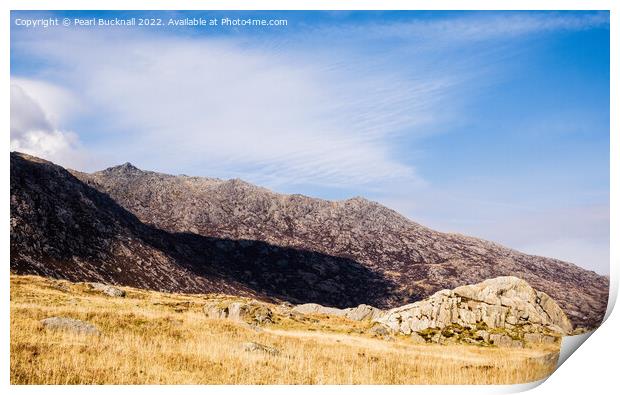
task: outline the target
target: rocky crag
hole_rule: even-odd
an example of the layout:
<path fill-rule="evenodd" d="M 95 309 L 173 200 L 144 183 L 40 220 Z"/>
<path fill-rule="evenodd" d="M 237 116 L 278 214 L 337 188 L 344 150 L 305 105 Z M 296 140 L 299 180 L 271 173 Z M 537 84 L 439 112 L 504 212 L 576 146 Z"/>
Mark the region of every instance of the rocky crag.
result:
<path fill-rule="evenodd" d="M 49 275 L 71 279 L 131 285 L 170 291 L 201 292 L 220 292 L 301 303 L 316 303 L 341 308 L 365 304 L 387 309 L 421 300 L 439 291 L 506 275 L 522 278 L 557 301 L 575 326 L 595 327 L 605 314 L 609 280 L 604 277 L 559 260 L 528 255 L 487 241 L 455 234 L 437 232 L 420 225 L 379 204 L 360 198 L 334 202 L 297 195 L 281 195 L 242 181 L 168 175 L 140 170 L 128 164 L 89 174 L 66 170 L 49 162 L 17 153 L 11 153 L 11 267 L 14 272 Z"/>
<path fill-rule="evenodd" d="M 535 290 L 526 282 L 515 277 L 500 277 L 477 284 L 458 287 L 452 290 L 441 290 L 425 300 L 389 310 L 374 320 L 378 324 L 392 333 L 399 333 L 434 342 L 443 342 L 459 340 L 475 343 L 484 342 L 512 346 L 522 346 L 524 342 L 554 342 L 561 336 L 569 334 L 573 331 L 571 322 L 556 302 L 545 293 Z"/>

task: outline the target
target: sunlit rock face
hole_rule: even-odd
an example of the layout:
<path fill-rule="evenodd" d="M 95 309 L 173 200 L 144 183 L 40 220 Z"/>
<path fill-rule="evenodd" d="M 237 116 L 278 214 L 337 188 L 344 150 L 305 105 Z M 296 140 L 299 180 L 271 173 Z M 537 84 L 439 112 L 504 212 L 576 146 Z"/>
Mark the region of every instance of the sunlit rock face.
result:
<path fill-rule="evenodd" d="M 448 336 L 453 334 L 460 335 L 464 333 L 471 337 L 480 337 L 487 342 L 516 346 L 525 342 L 541 342 L 552 341 L 557 337 L 571 333 L 573 329 L 571 322 L 556 302 L 545 293 L 536 290 L 523 280 L 515 277 L 508 276 L 486 280 L 477 284 L 458 287 L 452 290 L 443 290 L 422 301 L 389 310 L 375 321 L 396 333 L 417 335 L 430 329 L 439 330 L 433 333 Z M 450 329 L 444 333 L 445 328 Z"/>

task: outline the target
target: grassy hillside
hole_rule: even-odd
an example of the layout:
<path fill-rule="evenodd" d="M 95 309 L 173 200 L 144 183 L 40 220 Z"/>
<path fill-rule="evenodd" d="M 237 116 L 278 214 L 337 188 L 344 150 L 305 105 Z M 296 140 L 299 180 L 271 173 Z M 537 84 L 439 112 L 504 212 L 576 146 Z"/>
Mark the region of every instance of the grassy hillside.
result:
<path fill-rule="evenodd" d="M 11 276 L 11 384 L 92 384 L 96 383 L 153 384 L 321 384 L 518 383 L 542 379 L 553 371 L 558 351 L 557 346 L 540 346 L 517 349 L 455 345 L 416 344 L 407 337 L 397 336 L 387 340 L 372 337 L 367 330 L 370 324 L 333 317 L 319 316 L 290 317 L 276 314 L 275 323 L 256 329 L 246 324 L 206 318 L 201 309 L 207 299 L 231 298 L 223 295 L 191 295 L 169 294 L 126 288 L 127 294 L 124 298 L 106 296 L 82 284 L 30 276 Z M 87 321 L 97 326 L 101 335 L 85 335 L 45 329 L 39 321 L 53 315 Z M 278 349 L 279 355 L 258 351 L 245 351 L 246 342 L 254 342 Z"/>

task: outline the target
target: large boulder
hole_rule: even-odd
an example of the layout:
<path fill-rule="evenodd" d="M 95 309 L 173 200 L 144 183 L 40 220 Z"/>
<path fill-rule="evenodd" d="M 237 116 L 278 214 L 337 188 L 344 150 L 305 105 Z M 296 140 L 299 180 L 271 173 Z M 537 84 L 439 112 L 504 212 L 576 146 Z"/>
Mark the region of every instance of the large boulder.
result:
<path fill-rule="evenodd" d="M 293 307 L 292 311 L 304 314 L 322 314 L 336 316 L 344 316 L 346 310 L 336 308 L 323 306 L 319 304 L 313 303 L 306 303 Z"/>
<path fill-rule="evenodd" d="M 291 311 L 304 314 L 321 314 L 344 317 L 355 321 L 372 320 L 378 319 L 384 312 L 381 310 L 365 304 L 362 304 L 356 307 L 341 309 L 323 306 L 315 303 L 308 303 L 295 306 Z"/>
<path fill-rule="evenodd" d="M 548 295 L 533 288 L 525 281 L 515 277 L 508 276 L 490 279 L 477 284 L 458 287 L 452 290 L 443 290 L 422 301 L 389 310 L 373 321 L 384 326 L 394 333 L 409 334 L 427 331 L 434 336 L 438 333 L 456 333 L 459 337 L 469 336 L 491 344 L 515 346 L 522 343 L 525 333 L 537 334 L 541 336 L 528 336 L 525 341 L 548 342 L 572 331 L 572 325 L 560 307 Z M 487 330 L 495 335 L 489 336 Z"/>
<path fill-rule="evenodd" d="M 92 283 L 87 283 L 88 287 L 93 290 L 98 291 L 108 296 L 115 297 L 126 297 L 126 292 L 119 288 L 110 285 L 98 283 L 94 283 L 90 282 Z"/>
<path fill-rule="evenodd" d="M 84 321 L 63 317 L 50 317 L 39 321 L 46 329 L 66 331 L 80 334 L 97 335 L 99 334 L 99 330 L 92 324 Z"/>
<path fill-rule="evenodd" d="M 349 308 L 345 309 L 345 317 L 355 321 L 372 320 L 377 319 L 383 315 L 384 311 L 371 306 L 364 304 L 362 304 L 354 308 Z"/>

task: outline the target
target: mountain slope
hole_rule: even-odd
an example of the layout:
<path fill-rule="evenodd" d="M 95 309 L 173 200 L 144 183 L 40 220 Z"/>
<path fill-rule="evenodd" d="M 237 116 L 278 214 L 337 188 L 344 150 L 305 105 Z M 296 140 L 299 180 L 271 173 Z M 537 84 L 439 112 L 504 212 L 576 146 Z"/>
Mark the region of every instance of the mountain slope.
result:
<path fill-rule="evenodd" d="M 553 259 L 527 255 L 487 241 L 455 234 L 437 232 L 422 226 L 377 203 L 360 198 L 334 202 L 297 195 L 278 194 L 242 181 L 168 175 L 139 170 L 129 163 L 91 174 L 77 175 L 109 194 L 120 204 L 146 223 L 174 232 L 189 232 L 206 236 L 265 241 L 275 245 L 298 248 L 353 259 L 397 285 L 380 305 L 384 307 L 394 307 L 426 297 L 439 290 L 482 281 L 489 278 L 508 275 L 520 277 L 558 301 L 576 326 L 593 326 L 601 320 L 607 306 L 608 279 L 572 264 Z"/>
<path fill-rule="evenodd" d="M 11 267 L 14 272 L 50 275 L 72 279 L 106 281 L 161 290 L 196 292 L 222 292 L 344 307 L 365 303 L 384 308 L 394 307 L 419 300 L 441 289 L 455 287 L 505 275 L 517 276 L 550 295 L 565 311 L 575 326 L 595 326 L 603 317 L 606 308 L 608 279 L 565 262 L 523 254 L 493 243 L 465 236 L 436 232 L 415 223 L 387 208 L 361 198 L 333 202 L 296 195 L 281 195 L 241 181 L 167 175 L 142 171 L 129 164 L 90 174 L 67 171 L 51 163 L 14 153 L 11 158 Z"/>
<path fill-rule="evenodd" d="M 287 300 L 297 303 L 314 302 L 344 307 L 364 303 L 380 304 L 393 286 L 382 277 L 350 259 L 330 256 L 312 251 L 281 247 L 258 241 L 242 241 L 161 230 L 143 223 L 107 195 L 81 181 L 60 166 L 27 155 L 11 153 L 11 271 L 18 274 L 36 274 L 78 281 L 100 281 L 164 291 L 201 293 L 216 292 L 261 298 Z"/>

